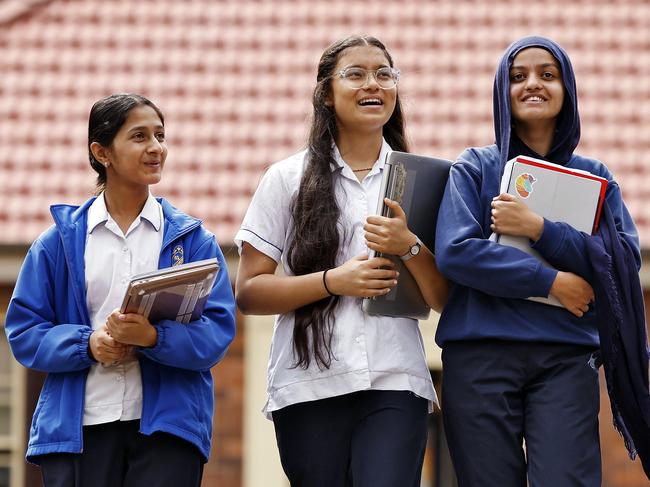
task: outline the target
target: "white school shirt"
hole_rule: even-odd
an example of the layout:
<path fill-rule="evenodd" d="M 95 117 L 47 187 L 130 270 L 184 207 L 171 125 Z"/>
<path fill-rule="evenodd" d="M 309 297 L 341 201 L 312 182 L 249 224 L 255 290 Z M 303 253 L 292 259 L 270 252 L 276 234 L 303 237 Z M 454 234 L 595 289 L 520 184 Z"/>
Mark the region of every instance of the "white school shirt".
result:
<path fill-rule="evenodd" d="M 370 315 L 363 312 L 361 298 L 342 297 L 334 315 L 333 338 L 333 359 L 329 369 L 320 370 L 313 359 L 307 370 L 294 366 L 292 336 L 294 321 L 294 312 L 277 315 L 269 358 L 267 387 L 268 399 L 263 411 L 270 420 L 272 412 L 293 404 L 332 397 L 363 390 L 395 390 L 410 391 L 437 404 L 437 399 L 426 360 L 423 342 L 417 320 Z M 293 275 L 286 260 L 291 226 L 290 203 L 297 193 L 308 151 L 303 151 L 271 166 L 260 182 L 235 239 L 240 251 L 243 241 L 248 243 L 281 264 L 286 275 Z M 334 145 L 333 150 L 336 166 L 332 168 L 334 173 L 335 196 L 341 212 L 338 232 L 343 236 L 336 261 L 337 266 L 357 255 L 368 252 L 363 227 L 369 215 L 375 214 L 386 153 L 391 149 L 384 140 L 379 157 L 366 177 L 360 182 Z"/>
<path fill-rule="evenodd" d="M 96 198 L 88 210 L 88 222 L 84 257 L 85 267 L 86 300 L 93 331 L 105 324 L 108 317 L 115 309 L 120 307 L 130 279 L 133 275 L 157 269 L 163 238 L 163 218 L 162 207 L 154 197 L 150 194 L 140 214 L 133 222 L 125 235 L 107 211 L 103 193 Z M 139 361 L 134 358 L 124 363 L 114 366 L 107 366 L 97 363 L 91 366 L 86 382 L 83 425 L 100 424 L 120 420 L 126 421 L 140 418 L 142 407 L 142 387 Z"/>

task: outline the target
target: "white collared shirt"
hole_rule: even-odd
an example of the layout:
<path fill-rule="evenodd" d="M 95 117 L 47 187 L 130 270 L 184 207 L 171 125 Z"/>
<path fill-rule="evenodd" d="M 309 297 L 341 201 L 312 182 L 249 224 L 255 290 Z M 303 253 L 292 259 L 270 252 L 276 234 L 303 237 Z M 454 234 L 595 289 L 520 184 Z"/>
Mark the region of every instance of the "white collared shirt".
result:
<path fill-rule="evenodd" d="M 108 212 L 102 192 L 88 209 L 88 222 L 85 251 L 86 302 L 93 330 L 105 324 L 109 315 L 120 306 L 131 277 L 137 274 L 157 269 L 163 238 L 163 218 L 162 207 L 154 197 L 150 194 L 140 214 L 124 234 Z M 83 425 L 89 425 L 141 418 L 142 405 L 142 388 L 139 362 L 135 358 L 119 365 L 109 367 L 98 363 L 91 366 L 86 383 Z"/>
<path fill-rule="evenodd" d="M 271 412 L 296 403 L 321 399 L 363 390 L 407 390 L 438 404 L 426 360 L 423 343 L 417 321 L 409 318 L 394 318 L 366 314 L 361 310 L 362 299 L 343 296 L 335 312 L 333 332 L 333 360 L 329 369 L 320 370 L 313 360 L 307 371 L 294 365 L 292 337 L 294 322 L 294 312 L 277 315 L 271 348 L 268 371 L 268 398 L 264 411 L 269 419 Z M 297 193 L 308 153 L 303 151 L 271 166 L 262 179 L 249 207 L 235 241 L 240 250 L 244 241 L 281 264 L 286 275 L 293 275 L 286 260 L 286 253 L 289 247 L 291 223 L 290 204 Z M 375 214 L 386 153 L 391 149 L 384 140 L 378 159 L 362 182 L 357 179 L 352 170 L 341 157 L 337 148 L 333 147 L 333 154 L 338 167 L 333 169 L 336 200 L 341 210 L 339 227 L 343 242 L 338 251 L 336 265 L 340 265 L 356 255 L 368 252 L 363 227 L 369 215 Z"/>

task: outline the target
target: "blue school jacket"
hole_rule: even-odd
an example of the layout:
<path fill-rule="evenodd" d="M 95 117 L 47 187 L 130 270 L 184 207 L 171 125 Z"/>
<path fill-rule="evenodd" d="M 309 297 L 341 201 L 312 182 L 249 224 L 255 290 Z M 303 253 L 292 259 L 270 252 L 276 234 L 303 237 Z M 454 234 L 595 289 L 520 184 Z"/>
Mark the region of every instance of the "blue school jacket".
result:
<path fill-rule="evenodd" d="M 93 360 L 88 353 L 88 343 L 92 328 L 86 304 L 84 260 L 88 208 L 93 203 L 94 197 L 81 206 L 57 205 L 50 207 L 55 224 L 41 235 L 31 246 L 21 269 L 7 313 L 5 329 L 12 352 L 23 366 L 48 373 L 33 416 L 27 452 L 27 460 L 38 463 L 38 455 L 63 452 L 80 453 L 83 449 L 82 427 L 86 377 Z M 141 369 L 143 402 L 140 432 L 146 435 L 159 431 L 175 435 L 195 445 L 207 461 L 211 445 L 214 391 L 210 369 L 223 357 L 235 334 L 235 305 L 224 257 L 212 234 L 203 227 L 200 221 L 181 212 L 163 199 L 158 199 L 162 206 L 165 223 L 159 268 L 168 267 L 175 263 L 188 262 L 217 257 L 221 268 L 201 319 L 184 325 L 167 319 L 155 324 L 159 340 L 153 348 L 140 348 L 139 360 Z"/>

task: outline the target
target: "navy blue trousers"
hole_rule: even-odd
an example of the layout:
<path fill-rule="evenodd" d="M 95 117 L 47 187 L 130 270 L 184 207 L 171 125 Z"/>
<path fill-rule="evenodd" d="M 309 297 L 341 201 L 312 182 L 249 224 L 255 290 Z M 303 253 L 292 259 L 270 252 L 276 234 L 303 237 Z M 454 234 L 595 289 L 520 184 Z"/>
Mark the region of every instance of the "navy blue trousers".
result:
<path fill-rule="evenodd" d="M 371 390 L 325 399 L 292 405 L 272 413 L 282 466 L 293 487 L 419 487 L 427 434 L 428 405 L 426 400 L 406 391 L 379 391 Z"/>
<path fill-rule="evenodd" d="M 139 420 L 90 425 L 83 428 L 84 449 L 82 454 L 58 453 L 39 456 L 44 487 L 200 487 L 203 469 L 203 459 L 198 449 L 192 444 L 173 435 L 157 432 L 149 436 L 138 433 Z"/>
<path fill-rule="evenodd" d="M 481 341 L 447 343 L 443 348 L 442 413 L 450 452 L 460 487 L 526 487 L 527 483 L 531 487 L 599 487 L 601 483 L 601 464 L 598 425 L 599 399 L 598 372 L 589 364 L 594 349 L 570 345 L 485 340 Z"/>

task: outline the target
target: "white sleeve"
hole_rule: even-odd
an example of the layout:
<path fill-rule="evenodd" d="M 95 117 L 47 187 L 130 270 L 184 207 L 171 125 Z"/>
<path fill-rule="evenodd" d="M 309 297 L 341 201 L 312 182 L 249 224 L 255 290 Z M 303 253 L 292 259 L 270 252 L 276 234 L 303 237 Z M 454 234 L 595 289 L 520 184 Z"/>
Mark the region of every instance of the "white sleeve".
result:
<path fill-rule="evenodd" d="M 293 195 L 297 190 L 297 185 L 292 184 L 293 175 L 286 164 L 276 163 L 269 168 L 261 180 L 248 208 L 240 228 L 234 239 L 240 253 L 243 242 L 247 242 L 259 251 L 279 262 L 283 253 L 290 221 L 290 206 Z"/>

